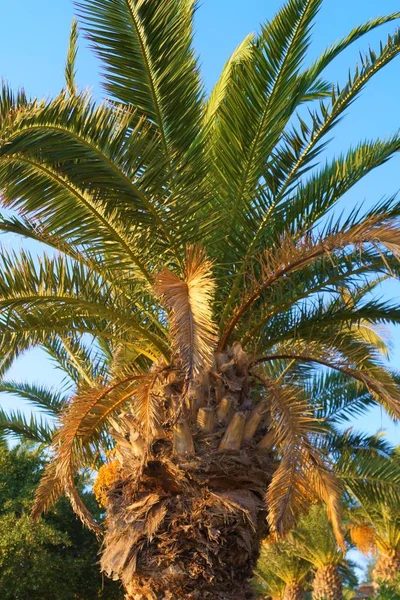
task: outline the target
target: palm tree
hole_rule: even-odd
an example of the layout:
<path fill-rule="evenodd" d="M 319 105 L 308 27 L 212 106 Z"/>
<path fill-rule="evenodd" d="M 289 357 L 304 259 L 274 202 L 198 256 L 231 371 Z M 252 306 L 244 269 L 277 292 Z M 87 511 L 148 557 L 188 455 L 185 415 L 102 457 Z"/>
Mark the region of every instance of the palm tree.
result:
<path fill-rule="evenodd" d="M 325 80 L 324 71 L 342 51 L 371 30 L 400 16 L 396 14 L 372 20 L 352 31 L 308 67 L 304 67 L 312 25 L 322 0 L 289 0 L 257 36 L 248 36 L 228 61 L 210 97 L 205 99 L 192 43 L 194 0 L 82 0 L 78 5 L 83 27 L 102 62 L 107 100 L 101 105 L 77 90 L 74 77 L 78 30 L 74 22 L 66 68 L 66 87 L 53 101 L 32 100 L 3 86 L 0 98 L 0 186 L 4 208 L 0 229 L 46 244 L 53 252 L 38 260 L 27 252 L 0 254 L 0 344 L 3 372 L 26 348 L 73 336 L 108 353 L 108 369 L 81 383 L 63 415 L 53 443 L 54 459 L 38 491 L 35 517 L 65 491 L 78 515 L 94 530 L 100 530 L 74 488 L 74 473 L 97 453 L 99 441 L 111 431 L 116 443 L 106 489 L 107 517 L 101 568 L 124 583 L 129 598 L 243 598 L 252 596 L 249 580 L 265 532 L 283 533 L 316 499 L 325 501 L 338 542 L 343 543 L 340 525 L 340 486 L 324 441 L 326 430 L 308 393 L 313 376 L 324 368 L 339 373 L 342 387 L 358 385 L 357 406 L 380 403 L 393 415 L 400 415 L 400 397 L 396 378 L 383 366 L 370 340 L 359 335 L 358 323 L 398 323 L 400 311 L 390 303 L 373 299 L 373 282 L 399 273 L 400 233 L 397 221 L 400 205 L 391 199 L 364 213 L 357 210 L 337 221 L 327 215 L 346 191 L 400 150 L 400 137 L 364 142 L 319 169 L 327 136 L 372 77 L 400 53 L 400 33 L 396 31 L 378 51 L 367 54 L 343 87 Z"/>
<path fill-rule="evenodd" d="M 258 583 L 261 590 L 263 586 L 266 593 L 274 597 L 279 597 L 283 600 L 301 600 L 304 596 L 304 582 L 311 569 L 311 564 L 302 559 L 295 553 L 295 549 L 291 543 L 287 541 L 274 542 L 267 539 L 263 543 L 256 569 L 255 570 L 255 579 Z"/>
<path fill-rule="evenodd" d="M 283 600 L 286 586 L 284 581 L 269 570 L 260 570 L 256 566 L 253 582 L 257 600 L 263 600 L 266 598 L 273 600 Z"/>
<path fill-rule="evenodd" d="M 307 516 L 303 517 L 296 529 L 290 534 L 293 538 L 297 554 L 312 565 L 315 571 L 312 594 L 313 600 L 343 600 L 343 576 L 354 580 L 350 583 L 355 584 L 354 577 L 348 564 L 343 550 L 339 548 L 325 511 L 320 505 L 314 505 Z"/>
<path fill-rule="evenodd" d="M 373 580 L 377 588 L 381 584 L 398 585 L 400 566 L 400 522 L 399 505 L 397 498 L 392 500 L 378 497 L 373 500 L 364 498 L 358 506 L 351 511 L 352 523 L 350 527 L 351 538 L 360 551 L 366 554 L 377 553 L 378 559 L 372 574 Z"/>

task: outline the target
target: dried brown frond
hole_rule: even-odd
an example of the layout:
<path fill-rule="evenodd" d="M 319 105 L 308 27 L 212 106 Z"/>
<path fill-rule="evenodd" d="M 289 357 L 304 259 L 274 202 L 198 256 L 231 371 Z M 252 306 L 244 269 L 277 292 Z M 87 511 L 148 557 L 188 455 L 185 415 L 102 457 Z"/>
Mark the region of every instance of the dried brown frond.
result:
<path fill-rule="evenodd" d="M 362 553 L 367 555 L 376 550 L 376 538 L 375 533 L 371 526 L 364 524 L 352 524 L 349 528 L 350 537 L 352 541 Z"/>
<path fill-rule="evenodd" d="M 31 517 L 35 520 L 39 519 L 42 513 L 46 512 L 48 510 L 54 505 L 63 493 L 64 489 L 56 473 L 56 465 L 54 461 L 51 461 L 45 468 L 44 473 L 35 494 L 35 501 L 31 513 Z"/>
<path fill-rule="evenodd" d="M 304 340 L 291 340 L 289 344 L 278 347 L 277 352 L 272 355 L 261 358 L 257 362 L 261 363 L 280 359 L 307 362 L 313 362 L 341 372 L 361 382 L 375 398 L 394 418 L 400 418 L 400 388 L 391 375 L 385 368 L 371 362 L 364 352 L 359 353 L 357 347 L 348 351 L 345 356 L 341 356 L 338 350 L 321 343 L 315 343 Z"/>
<path fill-rule="evenodd" d="M 305 511 L 308 505 L 310 494 L 304 493 L 309 487 L 306 472 L 308 465 L 308 458 L 305 446 L 305 442 L 312 428 L 317 425 L 308 405 L 304 399 L 298 397 L 298 392 L 295 388 L 284 387 L 272 382 L 266 382 L 271 398 L 270 402 L 272 426 L 275 433 L 275 443 L 281 458 L 281 462 L 273 477 L 267 494 L 268 518 L 272 530 L 282 534 L 294 525 L 300 512 Z"/>
<path fill-rule="evenodd" d="M 241 318 L 266 289 L 273 285 L 282 277 L 299 270 L 326 256 L 333 262 L 335 258 L 335 253 L 347 247 L 352 246 L 362 251 L 364 245 L 373 244 L 379 251 L 379 246 L 382 246 L 395 255 L 400 257 L 400 228 L 393 220 L 388 222 L 387 217 L 374 215 L 367 218 L 362 222 L 318 238 L 306 233 L 302 238 L 294 238 L 290 232 L 284 233 L 278 241 L 259 258 L 260 276 L 251 278 L 252 284 L 246 293 L 241 303 L 236 309 L 221 338 L 219 345 L 220 352 L 225 349 L 232 332 Z"/>
<path fill-rule="evenodd" d="M 273 476 L 267 495 L 268 519 L 272 531 L 281 534 L 287 531 L 296 523 L 299 516 L 307 511 L 311 504 L 319 500 L 324 500 L 339 544 L 344 545 L 343 535 L 340 524 L 340 486 L 328 466 L 309 440 L 312 433 L 321 433 L 320 423 L 313 415 L 306 399 L 300 395 L 300 391 L 293 387 L 263 380 L 270 392 L 271 419 L 275 434 L 275 443 L 282 461 Z"/>
<path fill-rule="evenodd" d="M 69 474 L 63 478 L 64 491 L 70 502 L 73 510 L 83 524 L 97 535 L 101 535 L 102 529 L 95 520 L 81 498 L 75 485 L 73 479 L 73 473 L 71 469 Z"/>
<path fill-rule="evenodd" d="M 105 385 L 102 381 L 97 387 L 86 389 L 78 394 L 61 417 L 61 426 L 55 436 L 53 445 L 54 451 L 53 465 L 40 484 L 33 509 L 33 514 L 37 515 L 48 509 L 58 497 L 55 492 L 61 488 L 69 497 L 73 507 L 79 517 L 93 529 L 96 529 L 96 525 L 89 512 L 83 504 L 74 485 L 73 475 L 78 458 L 82 459 L 103 425 L 120 407 L 124 403 L 131 399 L 138 385 L 146 376 L 134 374 L 127 372 L 122 376 Z"/>
<path fill-rule="evenodd" d="M 137 424 L 143 435 L 146 447 L 148 446 L 152 439 L 156 434 L 157 428 L 160 424 L 160 400 L 154 392 L 154 387 L 159 376 L 159 371 L 145 377 L 135 388 L 132 406 L 132 415 L 136 418 Z"/>
<path fill-rule="evenodd" d="M 166 269 L 157 276 L 154 287 L 155 291 L 162 299 L 166 307 L 170 312 L 170 327 L 173 346 L 181 359 L 186 375 L 187 381 L 190 381 L 203 370 L 211 368 L 216 340 L 216 326 L 213 319 L 212 307 L 215 285 L 211 270 L 212 264 L 206 257 L 203 251 L 196 247 L 190 247 L 187 252 L 185 274 L 185 280 L 180 280 L 172 271 Z"/>
<path fill-rule="evenodd" d="M 335 537 L 341 550 L 345 551 L 345 543 L 341 520 L 341 506 L 340 501 L 342 490 L 339 482 L 332 470 L 330 470 L 318 453 L 311 449 L 309 450 L 310 468 L 306 472 L 312 488 L 315 492 L 318 498 L 324 502 L 326 506 L 329 520 L 330 520 Z"/>
<path fill-rule="evenodd" d="M 42 514 L 51 508 L 57 501 L 64 492 L 70 500 L 73 510 L 85 525 L 97 534 L 101 533 L 101 527 L 97 524 L 79 496 L 73 481 L 72 473 L 63 481 L 59 476 L 57 468 L 57 463 L 54 458 L 46 467 L 45 472 L 36 491 L 34 505 L 31 512 L 31 516 L 34 520 L 38 520 Z"/>

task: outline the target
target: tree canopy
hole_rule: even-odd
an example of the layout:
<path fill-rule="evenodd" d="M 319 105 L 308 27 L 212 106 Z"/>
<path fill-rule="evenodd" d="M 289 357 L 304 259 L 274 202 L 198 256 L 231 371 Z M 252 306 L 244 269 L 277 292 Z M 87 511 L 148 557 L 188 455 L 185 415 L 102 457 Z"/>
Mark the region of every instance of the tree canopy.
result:
<path fill-rule="evenodd" d="M 47 461 L 43 452 L 25 444 L 10 449 L 0 448 L 0 596 L 5 600 L 85 600 L 97 598 L 107 600 L 122 600 L 123 595 L 118 584 L 102 579 L 97 566 L 99 546 L 94 535 L 82 527 L 65 499 L 60 501 L 46 518 L 34 524 L 29 515 L 32 506 L 35 490 Z M 93 510 L 98 511 L 91 496 L 86 492 L 86 497 Z"/>

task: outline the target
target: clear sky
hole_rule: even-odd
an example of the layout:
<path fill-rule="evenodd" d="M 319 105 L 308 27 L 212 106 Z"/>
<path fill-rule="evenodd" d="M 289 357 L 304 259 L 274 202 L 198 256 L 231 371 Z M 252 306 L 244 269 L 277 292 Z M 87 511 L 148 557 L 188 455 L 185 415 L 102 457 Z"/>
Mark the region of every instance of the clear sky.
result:
<path fill-rule="evenodd" d="M 57 93 L 63 85 L 63 72 L 70 25 L 74 12 L 72 0 L 0 0 L 1 15 L 0 24 L 0 75 L 14 87 L 23 85 L 28 94 L 48 97 Z M 196 47 L 200 55 L 205 86 L 209 90 L 215 81 L 225 61 L 236 46 L 250 31 L 257 31 L 261 22 L 272 16 L 281 4 L 281 0 L 203 0 L 196 16 Z M 347 117 L 336 130 L 330 153 L 340 153 L 361 139 L 388 136 L 400 127 L 399 97 L 400 93 L 400 57 L 379 74 L 349 111 Z M 325 0 L 316 22 L 309 59 L 314 58 L 328 45 L 347 33 L 351 28 L 369 18 L 400 10 L 399 0 Z M 400 190 L 400 157 L 396 157 L 377 171 L 369 175 L 346 196 L 342 207 L 347 208 L 362 201 L 367 206 Z M 57 386 L 63 376 L 38 349 L 27 354 L 13 367 L 10 377 L 21 380 L 48 382 Z M 377 49 L 379 42 L 396 26 L 392 24 L 374 32 L 347 51 L 330 69 L 328 74 L 332 80 L 345 82 L 349 67 L 355 65 L 360 49 L 367 50 L 369 45 Z M 81 88 L 90 87 L 97 98 L 102 96 L 98 64 L 86 46 L 85 40 L 81 39 L 78 63 L 78 83 Z M 357 421 L 357 426 L 372 433 L 384 427 L 391 441 L 400 445 L 400 430 L 377 408 L 368 416 Z M 394 368 L 400 367 L 400 332 L 392 329 L 393 352 L 391 362 Z M 382 294 L 398 299 L 400 295 L 400 286 L 392 283 L 382 288 Z M 16 400 L 0 395 L 1 407 L 22 406 Z M 3 236 L 3 243 L 16 248 L 18 242 L 10 236 Z"/>

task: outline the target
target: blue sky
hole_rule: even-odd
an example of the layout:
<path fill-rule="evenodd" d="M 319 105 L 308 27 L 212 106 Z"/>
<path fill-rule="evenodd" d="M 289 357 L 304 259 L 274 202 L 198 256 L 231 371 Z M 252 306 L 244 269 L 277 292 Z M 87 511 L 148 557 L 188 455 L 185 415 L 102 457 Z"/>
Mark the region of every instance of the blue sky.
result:
<path fill-rule="evenodd" d="M 73 0 L 19 0 L 2 3 L 0 27 L 0 75 L 14 87 L 23 85 L 28 94 L 47 97 L 56 94 L 63 85 L 63 72 L 70 25 L 73 15 Z M 196 16 L 196 47 L 200 55 L 204 80 L 207 90 L 211 88 L 228 56 L 248 32 L 257 31 L 261 22 L 272 16 L 281 4 L 279 0 L 203 0 Z M 346 118 L 337 128 L 329 154 L 340 153 L 358 141 L 367 138 L 386 137 L 400 128 L 399 98 L 400 94 L 400 57 L 377 76 L 350 110 Z M 325 0 L 316 22 L 309 57 L 310 61 L 328 45 L 347 33 L 351 28 L 369 18 L 399 10 L 399 0 Z M 357 203 L 364 202 L 367 207 L 383 197 L 396 193 L 400 188 L 400 157 L 396 157 L 378 171 L 369 175 L 346 196 L 341 207 L 347 209 Z M 40 350 L 26 354 L 13 368 L 10 377 L 21 380 L 48 382 L 52 385 L 59 385 L 62 377 Z M 330 69 L 328 74 L 333 80 L 346 81 L 349 66 L 353 67 L 358 59 L 358 52 L 378 45 L 396 26 L 392 24 L 381 28 L 353 46 Z M 86 46 L 85 40 L 81 39 L 78 63 L 78 83 L 81 88 L 91 88 L 96 97 L 101 98 L 99 65 Z M 356 426 L 371 432 L 384 428 L 393 443 L 400 444 L 400 430 L 389 421 L 382 411 L 376 409 L 369 415 L 357 421 Z M 393 348 L 391 363 L 394 368 L 400 367 L 400 333 L 394 329 L 391 333 Z M 392 283 L 383 287 L 381 293 L 398 301 L 400 290 L 399 284 Z M 14 399 L 0 395 L 0 406 L 22 406 Z M 4 236 L 2 242 L 9 247 L 16 247 L 21 243 L 9 236 Z"/>

